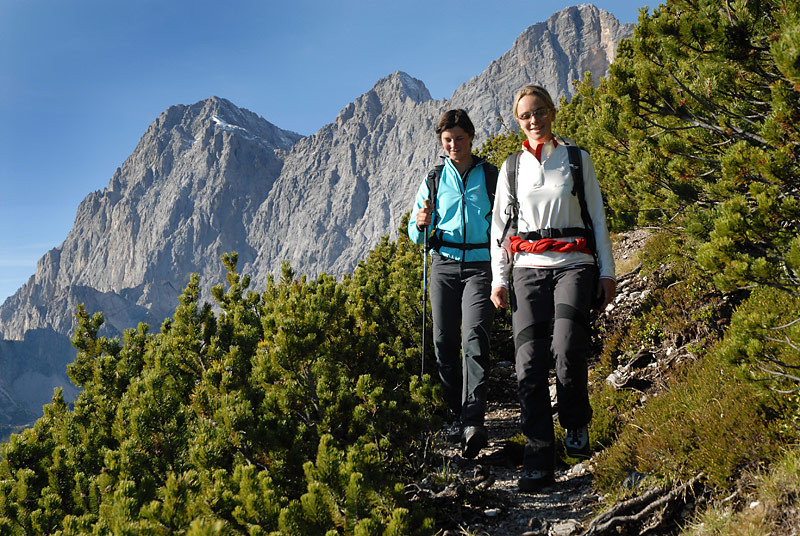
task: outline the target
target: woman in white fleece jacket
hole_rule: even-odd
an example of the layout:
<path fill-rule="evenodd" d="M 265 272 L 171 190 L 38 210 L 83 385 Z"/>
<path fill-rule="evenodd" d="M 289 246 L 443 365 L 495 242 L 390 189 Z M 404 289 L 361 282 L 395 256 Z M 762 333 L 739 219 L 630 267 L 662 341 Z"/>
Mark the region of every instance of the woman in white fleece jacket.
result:
<path fill-rule="evenodd" d="M 564 141 L 553 136 L 552 127 L 556 112 L 553 100 L 545 89 L 539 86 L 526 86 L 515 97 L 513 113 L 527 139 L 517 160 L 516 195 L 518 206 L 517 228 L 512 236 L 505 236 L 510 211 L 509 172 L 505 163 L 500 171 L 495 198 L 491 236 L 492 290 L 491 299 L 496 308 L 507 308 L 511 300 L 518 389 L 522 418 L 522 430 L 527 440 L 524 458 L 524 472 L 518 483 L 522 491 L 535 491 L 553 482 L 555 459 L 555 442 L 548 383 L 549 369 L 555 359 L 559 421 L 567 431 L 566 446 L 568 455 L 585 458 L 589 453 L 588 426 L 592 413 L 588 396 L 588 356 L 590 341 L 589 311 L 593 302 L 602 310 L 616 294 L 615 269 L 599 186 L 589 154 L 581 150 L 585 198 L 594 231 L 593 238 L 582 234 L 584 227 L 578 196 L 574 193 L 568 153 Z M 509 300 L 509 281 L 513 265 L 513 299 Z M 595 243 L 596 263 L 589 245 Z"/>

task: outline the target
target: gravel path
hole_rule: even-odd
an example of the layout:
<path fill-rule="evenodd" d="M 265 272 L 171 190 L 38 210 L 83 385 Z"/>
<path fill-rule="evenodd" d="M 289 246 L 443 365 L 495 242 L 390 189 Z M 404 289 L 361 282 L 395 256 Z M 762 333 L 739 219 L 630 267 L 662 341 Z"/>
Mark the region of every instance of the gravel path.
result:
<path fill-rule="evenodd" d="M 442 441 L 434 448 L 441 468 L 420 482 L 414 494 L 434 505 L 437 524 L 443 536 L 570 536 L 582 534 L 593 516 L 597 514 L 601 505 L 593 483 L 591 460 L 571 466 L 556 467 L 555 484 L 536 493 L 518 492 L 517 482 L 522 470 L 522 443 L 512 440 L 520 434 L 515 372 L 512 362 L 494 363 L 489 378 L 489 405 L 487 409 L 486 424 L 489 434 L 489 445 L 473 460 L 461 458 L 459 446 Z M 618 286 L 618 299 L 594 321 L 610 326 L 627 320 L 641 298 L 645 283 L 632 272 L 621 277 Z M 614 257 L 623 262 L 634 258 L 647 237 L 647 232 L 637 231 L 616 238 Z M 603 342 L 595 339 L 594 348 L 599 355 Z"/>
<path fill-rule="evenodd" d="M 504 400 L 490 404 L 485 419 L 490 438 L 489 445 L 473 461 L 461 458 L 458 444 L 442 444 L 437 452 L 440 457 L 442 470 L 422 481 L 420 493 L 425 493 L 436 507 L 437 527 L 443 530 L 443 536 L 466 535 L 526 535 L 569 535 L 582 533 L 586 521 L 592 516 L 598 506 L 598 498 L 592 487 L 592 477 L 587 464 L 582 463 L 571 467 L 557 467 L 555 484 L 537 493 L 522 493 L 517 490 L 517 482 L 522 470 L 522 450 L 518 443 L 510 440 L 519 434 L 519 408 L 516 400 Z M 508 364 L 501 364 L 493 369 L 493 383 L 508 383 L 514 369 Z"/>

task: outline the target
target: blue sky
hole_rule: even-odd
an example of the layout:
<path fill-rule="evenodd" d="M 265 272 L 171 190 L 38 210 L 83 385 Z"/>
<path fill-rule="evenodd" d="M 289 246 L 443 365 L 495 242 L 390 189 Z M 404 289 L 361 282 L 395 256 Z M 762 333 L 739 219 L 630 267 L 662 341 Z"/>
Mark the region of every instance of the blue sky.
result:
<path fill-rule="evenodd" d="M 340 110 L 390 73 L 400 69 L 423 81 L 435 99 L 448 98 L 459 85 L 483 71 L 491 61 L 505 53 L 523 30 L 566 7 L 583 3 L 558 0 L 548 2 L 403 0 L 398 2 L 278 0 L 212 2 L 208 0 L 0 0 L 0 304 L 34 274 L 37 260 L 48 250 L 61 244 L 72 227 L 78 204 L 88 193 L 105 188 L 114 171 L 128 157 L 151 122 L 170 105 L 190 104 L 215 95 L 255 112 L 279 127 L 309 135 L 334 119 Z M 637 22 L 641 0 L 598 0 L 593 4 L 614 14 L 621 22 Z"/>

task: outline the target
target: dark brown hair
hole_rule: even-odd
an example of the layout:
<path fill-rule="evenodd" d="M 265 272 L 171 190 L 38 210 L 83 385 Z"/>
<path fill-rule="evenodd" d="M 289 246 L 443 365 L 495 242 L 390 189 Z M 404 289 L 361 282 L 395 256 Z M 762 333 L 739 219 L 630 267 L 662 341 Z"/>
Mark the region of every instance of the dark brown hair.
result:
<path fill-rule="evenodd" d="M 442 115 L 435 129 L 438 138 L 441 139 L 442 132 L 457 127 L 461 127 L 470 137 L 474 137 L 475 131 L 474 125 L 468 116 L 466 111 L 462 109 L 456 109 L 452 110 L 449 110 Z"/>

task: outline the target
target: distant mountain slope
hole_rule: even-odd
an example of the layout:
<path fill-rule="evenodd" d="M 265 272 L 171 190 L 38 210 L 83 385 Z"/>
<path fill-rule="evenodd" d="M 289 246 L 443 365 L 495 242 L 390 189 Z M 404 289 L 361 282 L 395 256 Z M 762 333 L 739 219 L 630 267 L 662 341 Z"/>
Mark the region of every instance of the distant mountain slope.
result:
<path fill-rule="evenodd" d="M 28 329 L 49 328 L 66 335 L 71 329 L 75 302 L 85 302 L 89 311 L 104 311 L 108 329 L 116 333 L 143 320 L 157 325 L 175 308 L 175 298 L 188 281 L 188 274 L 198 272 L 209 282 L 224 276 L 219 260 L 221 254 L 236 248 L 246 257 L 248 252 L 245 239 L 253 216 L 281 171 L 285 152 L 302 136 L 279 129 L 251 112 L 238 108 L 227 100 L 214 97 L 190 106 L 171 106 L 150 126 L 131 155 L 115 173 L 104 191 L 91 193 L 80 203 L 73 228 L 61 246 L 50 251 L 38 262 L 36 274 L 0 308 L 0 328 L 5 339 L 20 339 Z"/>
<path fill-rule="evenodd" d="M 633 25 L 621 25 L 611 14 L 585 4 L 564 10 L 522 32 L 509 51 L 480 74 L 457 89 L 449 100 L 433 100 L 422 82 L 402 72 L 392 73 L 346 107 L 316 134 L 306 137 L 280 129 L 260 117 L 216 96 L 189 106 L 171 106 L 149 127 L 136 148 L 112 177 L 106 189 L 89 194 L 79 206 L 73 227 L 63 243 L 40 259 L 35 275 L 0 307 L 0 338 L 16 342 L 0 346 L 0 364 L 24 359 L 25 366 L 2 365 L 15 373 L 0 376 L 0 405 L 5 394 L 19 402 L 20 393 L 10 387 L 24 374 L 34 378 L 39 362 L 61 371 L 75 356 L 65 345 L 72 328 L 75 303 L 85 303 L 88 311 L 103 311 L 106 333 L 114 336 L 142 321 L 156 328 L 173 310 L 190 273 L 200 273 L 208 301 L 208 287 L 225 279 L 219 256 L 225 252 L 238 250 L 241 270 L 252 275 L 256 289 L 287 260 L 297 272 L 314 276 L 322 272 L 348 274 L 382 235 L 396 236 L 396 229 L 427 169 L 437 161 L 438 148 L 432 126 L 442 111 L 455 107 L 466 108 L 478 128 L 477 145 L 502 128 L 498 115 L 511 125 L 511 98 L 518 88 L 531 81 L 547 86 L 556 97 L 572 95 L 572 81 L 590 70 L 597 81 L 606 74 L 619 40 L 631 34 Z M 55 384 L 49 380 L 15 412 L 0 412 L 9 425 L 27 411 L 37 414 Z M 31 343 L 26 335 L 33 329 L 51 344 Z"/>
<path fill-rule="evenodd" d="M 257 215 L 247 241 L 260 252 L 252 269 L 256 281 L 261 283 L 268 273 L 276 273 L 281 261 L 288 260 L 297 272 L 314 275 L 324 272 L 340 275 L 351 271 L 369 248 L 387 233 L 394 238 L 401 215 L 407 210 L 426 170 L 436 163 L 439 150 L 432 128 L 440 113 L 449 108 L 466 108 L 476 126 L 476 147 L 504 127 L 497 118 L 502 117 L 507 125 L 514 125 L 510 107 L 516 90 L 532 81 L 548 87 L 554 97 L 571 96 L 574 89 L 572 82 L 589 70 L 596 81 L 606 75 L 619 41 L 632 33 L 632 25 L 621 25 L 611 14 L 588 5 L 565 9 L 544 22 L 530 27 L 517 38 L 511 50 L 490 65 L 484 72 L 459 87 L 449 100 L 433 101 L 422 83 L 400 72 L 379 81 L 374 88 L 341 111 L 336 121 L 295 145 L 285 161 L 284 170 Z"/>

